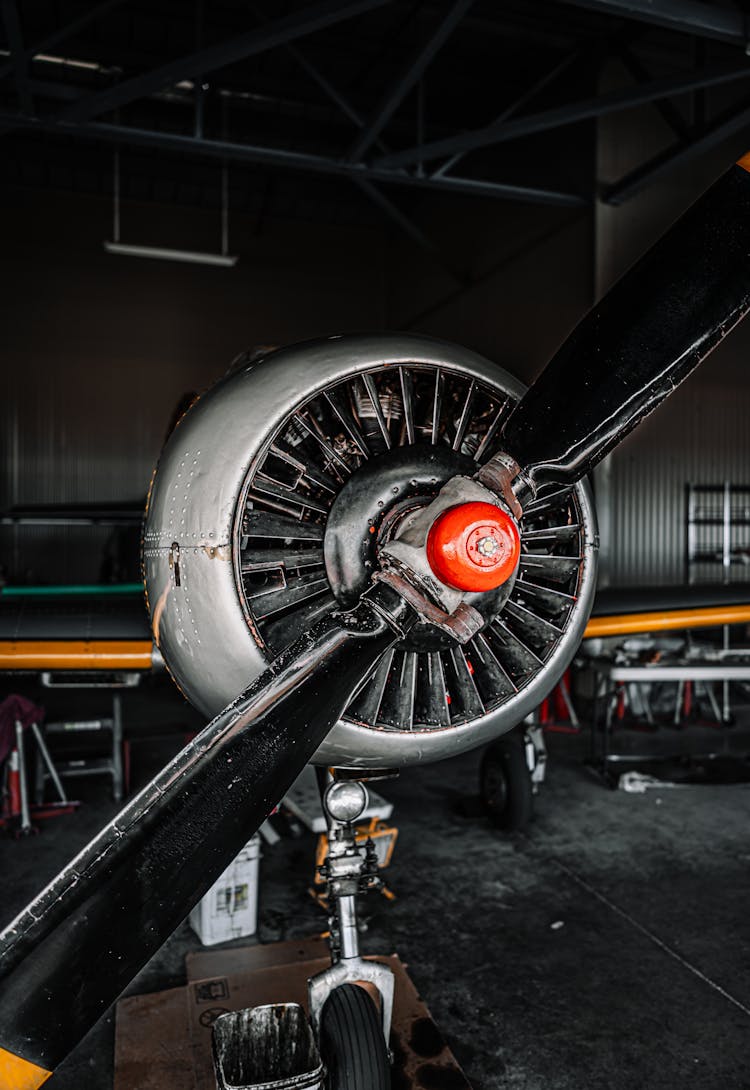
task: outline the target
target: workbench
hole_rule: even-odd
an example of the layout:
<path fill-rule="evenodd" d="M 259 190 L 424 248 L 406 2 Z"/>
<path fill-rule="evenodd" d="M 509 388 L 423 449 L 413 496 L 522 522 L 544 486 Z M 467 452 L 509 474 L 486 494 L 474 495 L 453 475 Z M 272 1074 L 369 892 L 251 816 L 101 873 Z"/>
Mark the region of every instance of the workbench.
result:
<path fill-rule="evenodd" d="M 591 729 L 591 762 L 606 771 L 608 763 L 653 759 L 654 753 L 618 753 L 611 750 L 612 725 L 616 707 L 621 697 L 633 706 L 640 706 L 648 726 L 656 726 L 645 685 L 676 681 L 674 724 L 679 724 L 684 682 L 692 682 L 703 686 L 716 717 L 718 728 L 724 727 L 720 710 L 711 686 L 715 682 L 750 681 L 750 659 L 739 663 L 726 657 L 708 660 L 690 659 L 680 662 L 658 662 L 643 664 L 623 664 L 604 659 L 595 659 L 590 662 L 595 675 L 594 687 L 595 695 Z M 604 694 L 599 693 L 604 682 Z M 637 687 L 634 694 L 632 687 Z"/>

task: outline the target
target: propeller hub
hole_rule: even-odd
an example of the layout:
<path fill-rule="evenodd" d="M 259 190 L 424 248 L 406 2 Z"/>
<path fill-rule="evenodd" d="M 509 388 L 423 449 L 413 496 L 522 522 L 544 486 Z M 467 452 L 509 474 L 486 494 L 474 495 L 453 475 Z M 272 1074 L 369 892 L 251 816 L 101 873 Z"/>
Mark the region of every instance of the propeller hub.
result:
<path fill-rule="evenodd" d="M 427 541 L 427 555 L 430 566 L 437 577 L 444 583 L 456 589 L 471 592 L 481 592 L 495 589 L 507 581 L 515 572 L 520 556 L 520 535 L 515 521 L 501 508 L 486 502 L 473 501 L 456 505 L 442 512 L 431 526 Z"/>

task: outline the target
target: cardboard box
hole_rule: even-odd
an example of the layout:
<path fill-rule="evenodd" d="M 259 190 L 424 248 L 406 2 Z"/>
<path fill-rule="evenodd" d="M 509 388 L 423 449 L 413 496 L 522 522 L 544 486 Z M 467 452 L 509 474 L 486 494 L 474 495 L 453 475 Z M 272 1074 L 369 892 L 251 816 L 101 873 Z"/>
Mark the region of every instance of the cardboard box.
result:
<path fill-rule="evenodd" d="M 194 956 L 192 970 L 219 969 L 217 975 L 202 979 L 189 979 L 187 986 L 160 993 L 125 998 L 117 1003 L 114 1090 L 215 1090 L 211 1050 L 211 1026 L 219 1014 L 260 1004 L 280 1002 L 298 1002 L 307 1009 L 307 978 L 330 964 L 329 958 L 316 956 L 322 940 L 270 944 Z M 389 964 L 395 976 L 394 1017 L 390 1043 L 394 1058 L 393 1085 L 405 1090 L 444 1087 L 453 1090 L 472 1090 L 397 955 L 375 959 Z M 243 969 L 232 975 L 231 957 L 236 956 Z"/>
<path fill-rule="evenodd" d="M 204 945 L 212 945 L 241 937 L 253 936 L 257 929 L 257 917 L 260 847 L 260 837 L 256 834 L 248 843 L 191 912 L 189 918 L 190 924 Z"/>

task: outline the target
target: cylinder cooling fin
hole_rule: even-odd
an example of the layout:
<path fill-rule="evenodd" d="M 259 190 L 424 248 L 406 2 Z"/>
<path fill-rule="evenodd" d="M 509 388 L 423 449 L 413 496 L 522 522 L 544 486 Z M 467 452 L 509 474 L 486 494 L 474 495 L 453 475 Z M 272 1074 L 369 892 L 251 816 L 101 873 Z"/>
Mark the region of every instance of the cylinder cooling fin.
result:
<path fill-rule="evenodd" d="M 251 681 L 274 656 L 322 616 L 355 603 L 377 567 L 379 546 L 391 539 L 404 517 L 430 502 L 449 478 L 471 475 L 501 447 L 502 428 L 524 390 L 505 370 L 466 350 L 424 338 L 374 335 L 334 338 L 278 351 L 220 381 L 182 419 L 162 454 L 150 496 L 144 540 L 144 568 L 155 636 L 170 670 L 187 697 L 208 714 L 215 714 Z M 319 762 L 360 767 L 387 767 L 446 757 L 505 733 L 535 707 L 566 668 L 579 643 L 590 610 L 595 580 L 596 526 L 586 483 L 569 490 L 536 497 L 525 509 L 520 528 L 520 563 L 517 576 L 497 590 L 473 596 L 486 621 L 482 631 L 463 647 L 423 624 L 379 661 L 316 756 Z"/>

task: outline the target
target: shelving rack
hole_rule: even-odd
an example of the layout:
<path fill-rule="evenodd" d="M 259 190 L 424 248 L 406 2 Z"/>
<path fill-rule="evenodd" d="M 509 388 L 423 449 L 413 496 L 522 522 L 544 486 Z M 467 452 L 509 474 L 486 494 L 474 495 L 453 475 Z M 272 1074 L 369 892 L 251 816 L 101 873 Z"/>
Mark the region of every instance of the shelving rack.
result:
<path fill-rule="evenodd" d="M 738 573 L 743 582 L 747 579 L 750 562 L 750 485 L 737 485 L 727 482 L 715 485 L 686 484 L 685 583 L 719 581 L 729 584 Z"/>
<path fill-rule="evenodd" d="M 685 579 L 687 583 L 720 581 L 725 584 L 732 583 L 738 573 L 743 581 L 747 579 L 750 562 L 750 485 L 739 485 L 726 481 L 721 484 L 686 484 Z M 723 685 L 722 715 L 726 722 L 731 716 L 729 684 L 726 680 Z M 723 647 L 728 650 L 730 644 L 730 629 L 726 624 L 723 628 Z"/>

